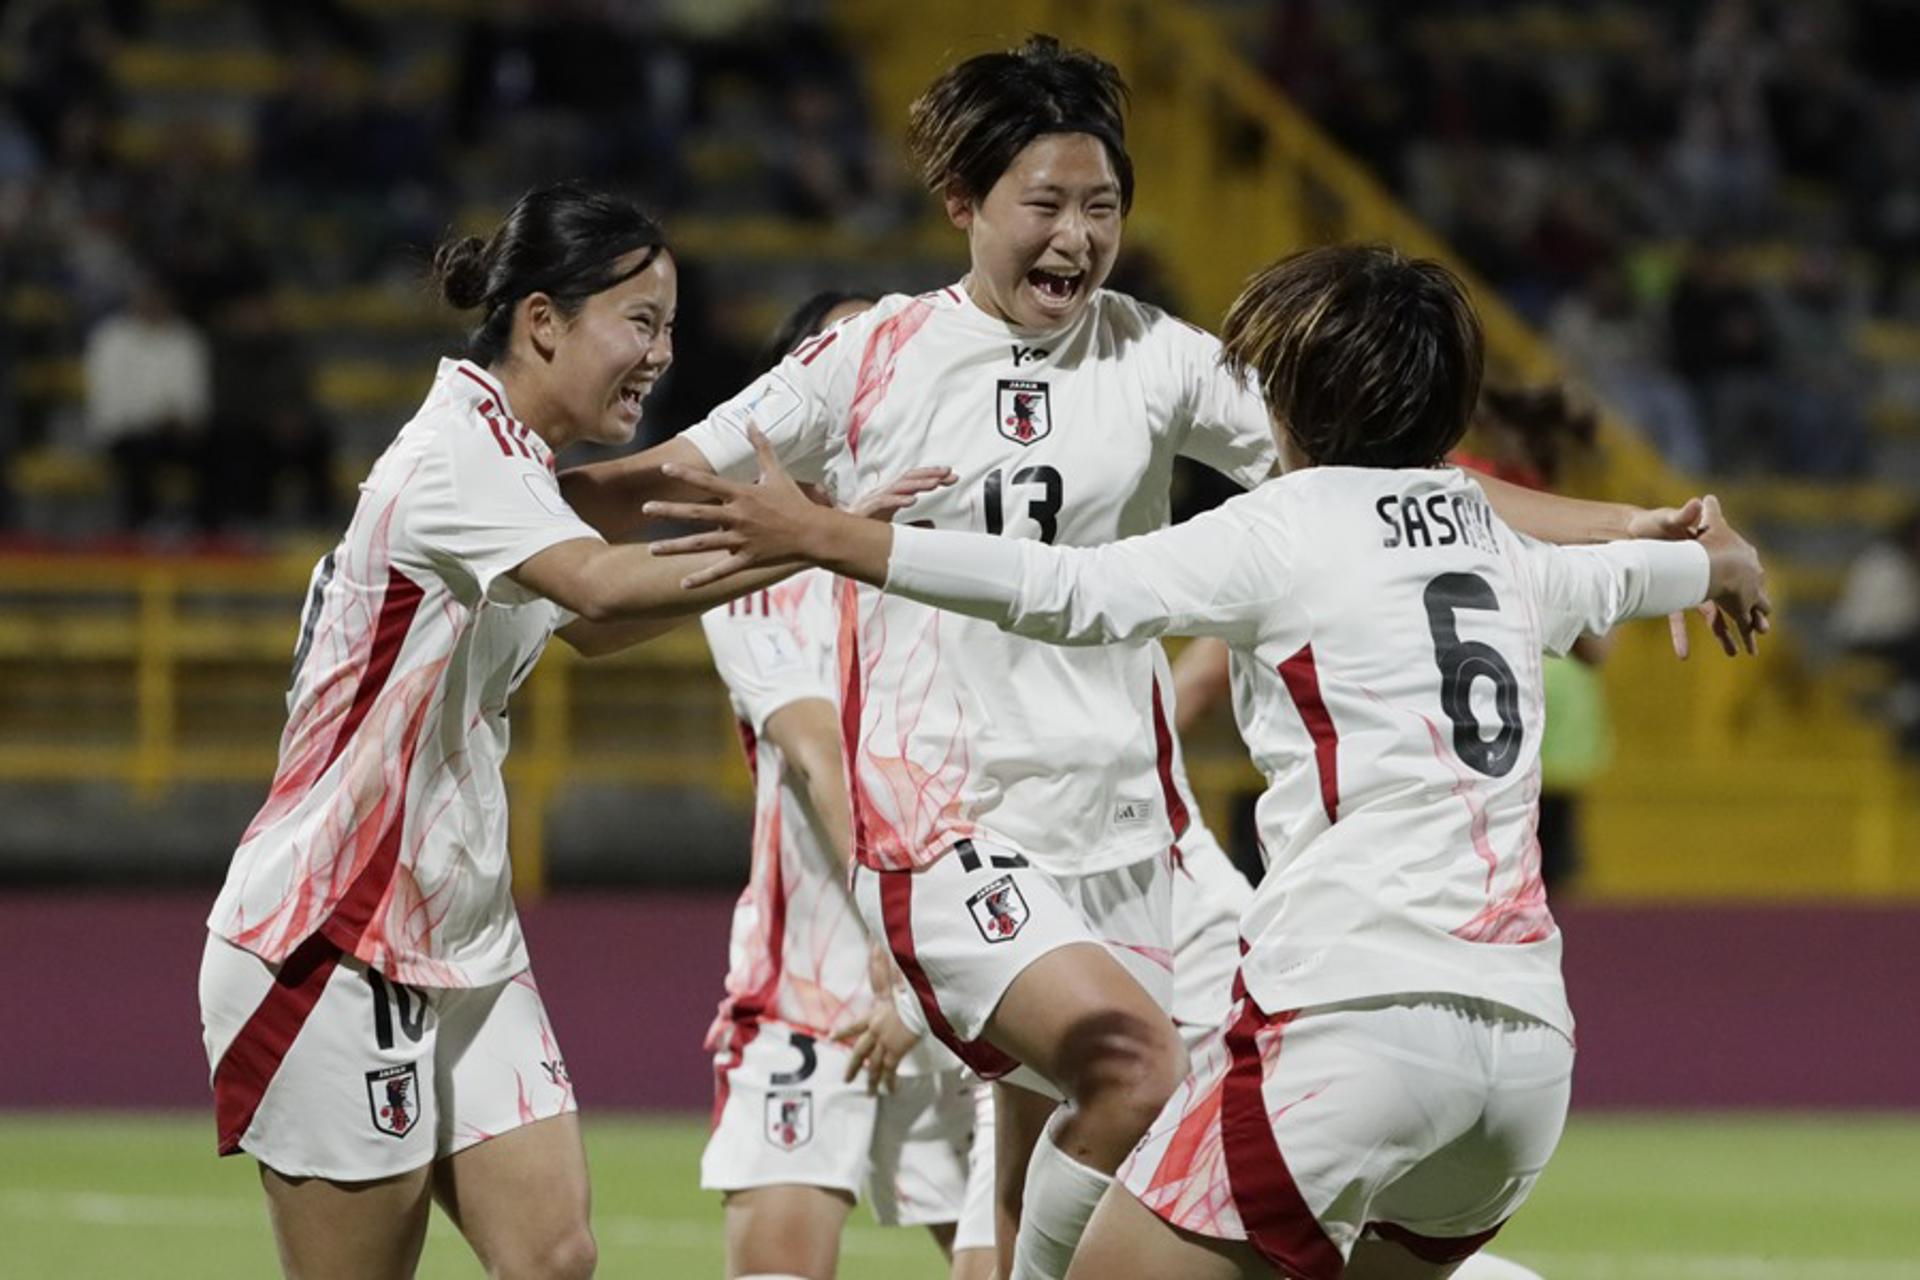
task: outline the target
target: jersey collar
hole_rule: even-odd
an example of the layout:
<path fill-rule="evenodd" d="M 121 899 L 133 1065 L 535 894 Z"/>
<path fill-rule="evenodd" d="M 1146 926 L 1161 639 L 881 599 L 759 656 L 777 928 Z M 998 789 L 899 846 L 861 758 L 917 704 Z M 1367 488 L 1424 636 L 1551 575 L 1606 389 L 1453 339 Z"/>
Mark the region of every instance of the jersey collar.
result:
<path fill-rule="evenodd" d="M 471 409 L 532 451 L 535 458 L 550 469 L 554 469 L 554 454 L 541 437 L 514 416 L 503 386 L 493 375 L 470 360 L 455 360 L 442 358 L 437 373 L 437 380 L 445 386 L 456 402 Z"/>

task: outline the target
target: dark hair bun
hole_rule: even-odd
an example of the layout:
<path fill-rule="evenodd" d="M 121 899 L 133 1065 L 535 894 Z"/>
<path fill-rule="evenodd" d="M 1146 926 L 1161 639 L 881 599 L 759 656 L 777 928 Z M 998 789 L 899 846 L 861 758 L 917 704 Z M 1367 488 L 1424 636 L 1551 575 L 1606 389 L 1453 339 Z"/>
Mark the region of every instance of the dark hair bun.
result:
<path fill-rule="evenodd" d="M 486 297 L 489 275 L 485 243 L 476 235 L 451 239 L 441 245 L 434 254 L 433 269 L 444 299 L 456 309 L 467 310 L 480 306 Z"/>

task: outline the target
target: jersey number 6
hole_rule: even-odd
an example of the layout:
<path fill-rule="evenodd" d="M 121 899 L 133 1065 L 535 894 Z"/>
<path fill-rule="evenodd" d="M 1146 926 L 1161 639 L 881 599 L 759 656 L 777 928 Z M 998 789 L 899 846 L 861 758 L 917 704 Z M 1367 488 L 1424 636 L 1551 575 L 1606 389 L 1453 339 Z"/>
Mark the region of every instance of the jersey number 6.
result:
<path fill-rule="evenodd" d="M 1441 704 L 1453 727 L 1453 746 L 1460 759 L 1480 773 L 1499 778 L 1511 771 L 1519 757 L 1522 737 L 1518 682 L 1511 665 L 1488 643 L 1460 639 L 1456 613 L 1464 609 L 1498 611 L 1500 604 L 1490 584 L 1476 573 L 1446 573 L 1433 578 L 1423 594 L 1441 680 Z M 1475 681 L 1484 678 L 1494 682 L 1494 705 L 1501 725 L 1492 739 L 1485 737 L 1470 700 Z"/>

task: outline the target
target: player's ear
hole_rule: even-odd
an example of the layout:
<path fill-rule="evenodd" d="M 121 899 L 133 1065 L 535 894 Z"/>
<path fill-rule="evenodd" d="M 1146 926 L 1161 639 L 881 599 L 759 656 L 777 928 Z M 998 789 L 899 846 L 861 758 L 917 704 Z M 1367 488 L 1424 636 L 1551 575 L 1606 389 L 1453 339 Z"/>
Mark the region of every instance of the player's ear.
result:
<path fill-rule="evenodd" d="M 950 221 L 956 228 L 965 231 L 969 230 L 973 222 L 975 210 L 974 202 L 956 187 L 950 185 L 946 190 L 943 198 L 945 210 Z"/>
<path fill-rule="evenodd" d="M 520 303 L 522 327 L 542 359 L 552 359 L 565 325 L 565 320 L 549 295 L 536 291 L 525 296 Z"/>

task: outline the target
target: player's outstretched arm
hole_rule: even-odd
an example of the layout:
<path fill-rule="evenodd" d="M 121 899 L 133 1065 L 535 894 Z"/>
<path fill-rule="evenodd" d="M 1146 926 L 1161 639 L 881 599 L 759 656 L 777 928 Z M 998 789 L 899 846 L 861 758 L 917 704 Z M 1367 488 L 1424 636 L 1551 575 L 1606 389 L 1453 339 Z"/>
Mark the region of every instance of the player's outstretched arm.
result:
<path fill-rule="evenodd" d="M 712 468 L 696 446 L 678 436 L 634 455 L 568 469 L 558 476 L 562 496 L 583 521 L 609 541 L 628 537 L 642 525 L 641 506 L 650 499 L 695 499 L 699 493 L 663 475 L 663 468 L 668 465 L 709 474 Z"/>
<path fill-rule="evenodd" d="M 899 529 L 811 505 L 779 464 L 768 443 L 755 433 L 763 474 L 750 486 L 711 476 L 682 477 L 714 498 L 712 504 L 648 503 L 647 514 L 708 523 L 712 531 L 653 544 L 655 555 L 726 553 L 726 561 L 687 574 L 688 588 L 703 588 L 733 573 L 799 560 L 939 608 L 983 618 L 1015 633 L 1056 644 L 1095 645 L 1173 634 L 1236 636 L 1269 608 L 1285 573 L 1252 571 L 1246 550 L 1260 544 L 1245 534 L 1233 503 L 1178 526 L 1096 548 L 1066 548 L 978 533 L 912 528 Z"/>
<path fill-rule="evenodd" d="M 586 654 L 606 653 L 639 642 L 698 615 L 707 608 L 778 581 L 794 572 L 794 565 L 741 574 L 691 592 L 680 585 L 686 570 L 654 559 L 645 545 L 612 545 L 582 537 L 557 544 L 532 556 L 508 574 L 520 585 L 578 615 L 580 621 L 561 630 L 562 637 Z M 700 567 L 706 567 L 720 557 L 706 557 Z"/>

